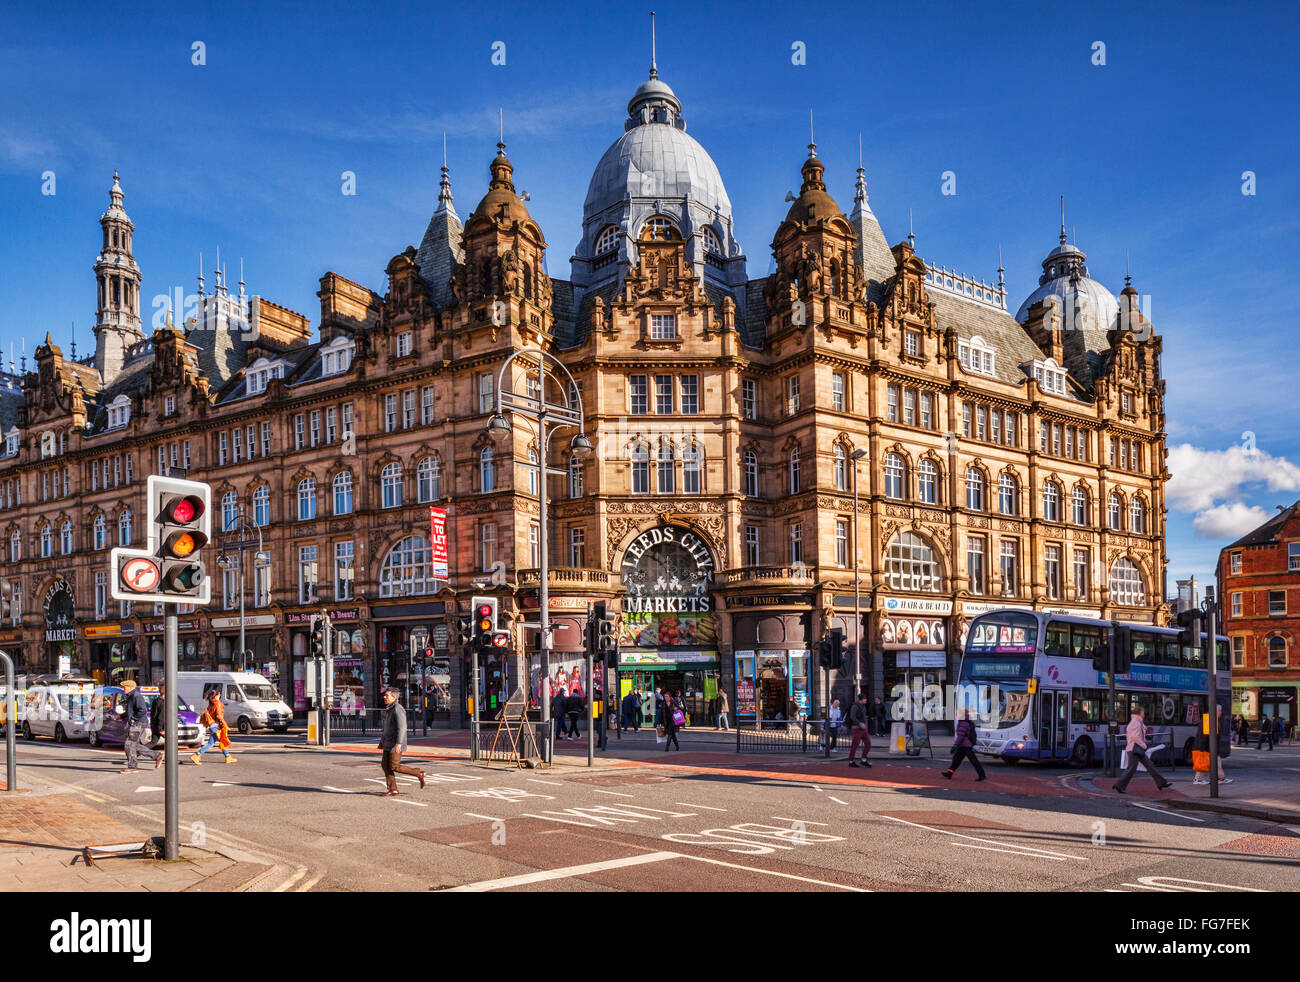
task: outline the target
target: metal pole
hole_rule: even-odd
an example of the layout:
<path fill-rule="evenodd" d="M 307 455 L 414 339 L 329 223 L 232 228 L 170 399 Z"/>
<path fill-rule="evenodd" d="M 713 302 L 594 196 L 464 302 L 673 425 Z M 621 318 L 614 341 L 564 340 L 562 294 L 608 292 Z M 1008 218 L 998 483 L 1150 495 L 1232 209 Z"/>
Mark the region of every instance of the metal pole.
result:
<path fill-rule="evenodd" d="M 245 582 L 244 577 L 245 555 L 246 551 L 242 545 L 239 551 L 239 584 L 240 606 L 239 641 L 239 659 L 238 663 L 241 671 L 247 670 L 246 659 L 245 601 Z"/>
<path fill-rule="evenodd" d="M 862 629 L 860 603 L 860 588 L 858 514 L 859 502 L 857 478 L 858 464 L 857 459 L 853 460 L 853 550 L 855 598 L 854 602 L 855 618 L 855 677 L 854 690 L 851 696 L 855 703 L 862 684 Z"/>
<path fill-rule="evenodd" d="M 165 634 L 164 704 L 165 802 L 165 860 L 172 861 L 178 859 L 179 843 L 179 804 L 178 711 L 177 676 L 178 662 L 178 622 L 174 604 L 169 604 L 164 620 Z"/>
<path fill-rule="evenodd" d="M 1217 665 L 1217 606 L 1214 586 L 1210 585 L 1205 587 L 1206 607 L 1206 630 L 1209 653 L 1208 658 L 1208 684 L 1209 694 L 1207 706 L 1209 743 L 1210 783 L 1210 798 L 1219 798 L 1218 766 L 1219 762 L 1218 739 Z"/>
<path fill-rule="evenodd" d="M 330 722 L 332 678 L 332 624 L 327 612 L 323 615 L 324 621 L 322 671 L 322 704 L 323 710 L 321 722 L 321 730 L 323 737 L 323 746 L 330 746 Z"/>
<path fill-rule="evenodd" d="M 15 734 L 17 701 L 15 689 L 16 683 L 14 663 L 7 653 L 0 651 L 0 659 L 4 662 L 6 687 L 5 702 L 6 730 L 5 736 L 6 750 L 6 792 L 16 792 L 16 738 Z"/>
<path fill-rule="evenodd" d="M 1108 725 L 1109 751 L 1105 756 L 1105 777 L 1115 777 L 1118 772 L 1117 736 L 1118 732 L 1117 709 L 1117 690 L 1115 674 L 1117 647 L 1117 622 L 1112 619 L 1109 633 L 1108 656 L 1109 720 Z"/>
<path fill-rule="evenodd" d="M 543 724 L 543 759 L 549 764 L 553 762 L 552 727 L 550 720 L 549 663 L 550 637 L 549 619 L 548 560 L 548 518 L 547 509 L 549 477 L 547 459 L 548 447 L 546 413 L 544 406 L 545 377 L 539 360 L 539 391 L 543 396 L 543 405 L 538 414 L 540 471 L 539 476 L 539 546 L 540 550 L 539 615 L 539 645 L 542 679 L 544 679 L 541 719 Z"/>
<path fill-rule="evenodd" d="M 587 679 L 587 703 L 588 711 L 587 744 L 587 762 L 589 767 L 594 766 L 594 736 L 595 730 L 594 721 L 595 717 L 594 694 L 594 659 L 592 653 L 589 649 L 586 653 Z"/>

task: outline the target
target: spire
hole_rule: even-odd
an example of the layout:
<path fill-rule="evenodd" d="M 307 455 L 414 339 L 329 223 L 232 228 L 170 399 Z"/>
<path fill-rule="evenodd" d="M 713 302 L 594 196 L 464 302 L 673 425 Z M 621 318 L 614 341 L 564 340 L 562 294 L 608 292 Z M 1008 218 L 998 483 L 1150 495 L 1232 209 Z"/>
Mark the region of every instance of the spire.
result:
<path fill-rule="evenodd" d="M 857 176 L 854 199 L 856 205 L 860 207 L 865 207 L 868 200 L 866 189 L 865 170 L 863 165 L 862 144 L 862 137 L 860 132 L 859 137 L 859 165 L 857 169 Z"/>
<path fill-rule="evenodd" d="M 1059 241 L 1062 246 L 1067 244 L 1065 221 L 1064 196 L 1060 195 L 1060 207 L 1061 219 Z"/>
<path fill-rule="evenodd" d="M 1129 250 L 1126 248 L 1126 272 L 1125 281 L 1126 287 L 1131 286 L 1131 270 Z"/>
<path fill-rule="evenodd" d="M 810 157 L 816 156 L 815 152 L 816 148 L 813 121 L 813 111 L 810 107 L 809 115 L 810 119 L 810 143 L 808 146 Z"/>
<path fill-rule="evenodd" d="M 1005 279 L 1004 275 L 1005 271 L 1003 263 L 1002 250 L 1000 243 L 998 249 L 999 253 L 998 282 L 999 291 L 1005 293 Z"/>
<path fill-rule="evenodd" d="M 908 236 L 909 246 L 915 251 L 915 236 L 913 230 L 912 208 L 909 208 L 909 231 Z"/>
<path fill-rule="evenodd" d="M 75 319 L 71 323 L 71 344 L 70 348 L 72 361 L 76 361 L 76 344 L 75 323 Z"/>
<path fill-rule="evenodd" d="M 200 250 L 200 256 L 198 280 L 198 295 L 202 297 L 206 296 L 205 289 L 205 279 L 203 273 L 203 255 Z"/>
<path fill-rule="evenodd" d="M 656 46 L 655 25 L 654 20 L 655 16 L 655 12 L 651 10 L 651 60 L 649 76 L 650 79 L 658 79 L 658 74 L 656 60 Z"/>
<path fill-rule="evenodd" d="M 239 287 L 239 294 L 242 299 L 245 295 L 244 262 L 242 255 L 240 261 L 240 278 L 238 283 Z"/>
<path fill-rule="evenodd" d="M 124 194 L 119 182 L 119 175 L 117 169 L 114 170 L 113 183 L 110 193 L 112 206 L 121 209 L 123 208 Z"/>
<path fill-rule="evenodd" d="M 443 160 L 442 164 L 437 208 L 434 214 L 441 214 L 449 212 L 455 215 L 447 162 L 446 143 L 446 135 L 444 131 L 443 138 Z"/>

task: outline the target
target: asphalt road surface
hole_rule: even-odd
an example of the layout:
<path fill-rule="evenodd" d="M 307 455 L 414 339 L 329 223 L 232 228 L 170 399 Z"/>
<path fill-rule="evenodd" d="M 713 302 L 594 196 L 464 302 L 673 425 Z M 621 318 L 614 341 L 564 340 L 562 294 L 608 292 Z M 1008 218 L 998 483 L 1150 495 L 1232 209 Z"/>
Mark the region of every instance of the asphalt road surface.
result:
<path fill-rule="evenodd" d="M 227 766 L 211 753 L 200 768 L 181 757 L 181 842 L 248 853 L 291 870 L 272 890 L 505 891 L 743 890 L 748 892 L 986 890 L 1134 891 L 1138 892 L 1294 890 L 1300 868 L 1300 829 L 1202 811 L 1176 811 L 1152 793 L 1151 782 L 1140 774 L 1126 797 L 1094 792 L 1069 770 L 990 764 L 990 781 L 976 784 L 967 764 L 950 784 L 941 777 L 943 761 L 878 761 L 871 770 L 848 769 L 842 760 L 758 758 L 718 752 L 644 755 L 592 770 L 574 765 L 530 771 L 476 765 L 462 759 L 407 758 L 429 772 L 426 789 L 403 777 L 400 796 L 386 799 L 377 754 L 301 747 L 301 736 L 240 738 L 238 762 Z M 76 793 L 93 806 L 138 828 L 162 830 L 163 770 L 120 775 L 121 751 L 40 742 L 19 744 L 20 785 Z M 1283 749 L 1276 759 L 1234 757 L 1234 766 L 1300 767 L 1300 752 Z"/>

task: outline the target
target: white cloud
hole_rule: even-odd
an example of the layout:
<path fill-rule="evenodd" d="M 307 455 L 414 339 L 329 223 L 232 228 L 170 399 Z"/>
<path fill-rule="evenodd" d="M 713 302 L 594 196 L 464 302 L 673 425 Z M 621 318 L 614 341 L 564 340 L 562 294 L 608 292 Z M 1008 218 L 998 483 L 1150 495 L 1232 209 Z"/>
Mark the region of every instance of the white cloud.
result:
<path fill-rule="evenodd" d="M 1208 513 L 1216 501 L 1241 501 L 1244 486 L 1264 483 L 1269 491 L 1300 491 L 1300 468 L 1283 457 L 1274 457 L 1263 450 L 1236 446 L 1223 450 L 1206 450 L 1184 443 L 1171 448 L 1168 453 L 1168 466 L 1171 476 L 1166 492 L 1169 506 L 1181 510 Z"/>
<path fill-rule="evenodd" d="M 1199 512 L 1194 518 L 1192 523 L 1197 536 L 1201 538 L 1234 540 L 1244 535 L 1265 522 L 1269 517 L 1268 513 L 1258 506 L 1249 506 L 1241 502 L 1234 502 L 1215 506 Z"/>

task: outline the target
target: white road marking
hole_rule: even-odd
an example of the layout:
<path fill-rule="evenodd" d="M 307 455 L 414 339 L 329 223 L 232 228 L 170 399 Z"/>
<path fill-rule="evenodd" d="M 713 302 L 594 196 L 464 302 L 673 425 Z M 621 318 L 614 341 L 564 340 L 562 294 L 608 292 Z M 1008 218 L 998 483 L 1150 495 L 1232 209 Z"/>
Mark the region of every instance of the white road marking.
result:
<path fill-rule="evenodd" d="M 418 784 L 417 779 L 405 778 L 399 778 L 399 783 Z M 387 786 L 385 781 L 373 778 L 365 778 L 366 781 Z"/>
<path fill-rule="evenodd" d="M 559 818 L 549 817 L 532 813 L 524 813 L 523 817 L 532 817 L 547 821 L 553 821 L 576 825 L 587 828 L 594 828 L 599 827 L 594 824 Z"/>
<path fill-rule="evenodd" d="M 427 803 L 413 801 L 397 796 L 393 796 L 393 800 L 398 803 L 422 807 L 427 807 Z"/>
<path fill-rule="evenodd" d="M 526 780 L 532 783 L 536 783 L 555 786 L 563 786 L 562 782 L 551 781 L 539 779 L 533 779 L 531 778 Z"/>
<path fill-rule="evenodd" d="M 307 867 L 299 867 L 292 877 L 274 888 L 273 892 L 285 892 L 295 883 L 301 879 L 307 874 Z"/>
<path fill-rule="evenodd" d="M 833 796 L 829 796 L 828 795 L 829 799 L 842 805 L 847 805 L 848 803 L 840 799 Z"/>
<path fill-rule="evenodd" d="M 1150 875 L 1137 878 L 1139 883 L 1150 888 L 1190 892 L 1211 892 L 1207 890 L 1202 890 L 1197 887 L 1205 887 L 1246 892 L 1267 892 L 1260 889 L 1241 886 L 1171 877 Z M 1196 886 L 1179 886 L 1175 884 L 1193 884 Z"/>
<path fill-rule="evenodd" d="M 1023 857 L 1027 855 L 1025 852 L 1012 848 L 999 848 L 988 846 L 983 846 L 964 843 L 953 843 L 954 847 L 975 849 L 977 850 L 999 852 Z M 1036 856 L 1033 858 L 1041 858 L 1053 861 L 1064 861 L 1068 857 L 1062 856 L 1045 855 L 1041 856 Z"/>
<path fill-rule="evenodd" d="M 790 822 L 793 823 L 801 823 L 804 825 L 817 825 L 827 827 L 830 823 L 823 823 L 802 819 L 798 819 L 773 815 L 772 818 L 777 820 Z"/>
<path fill-rule="evenodd" d="M 464 813 L 465 816 L 478 818 L 493 822 L 503 821 L 504 820 L 493 816 L 489 816 L 476 813 Z"/>
<path fill-rule="evenodd" d="M 722 812 L 728 811 L 726 810 L 728 809 L 691 803 L 681 802 L 675 802 L 676 805 L 682 806 Z"/>
<path fill-rule="evenodd" d="M 293 892 L 299 892 L 303 893 L 308 892 L 323 878 L 324 874 L 323 872 L 295 888 Z"/>
<path fill-rule="evenodd" d="M 946 830 L 938 829 L 886 815 L 879 816 L 900 823 L 938 833 L 977 842 L 983 842 L 1002 849 L 1010 847 L 1019 854 L 1040 857 L 1057 857 L 1085 861 L 1084 857 L 1075 856 L 1027 846 L 976 837 Z"/>
<path fill-rule="evenodd" d="M 1175 893 L 1183 891 L 1172 888 L 1159 887 L 1125 882 L 1121 886 L 1130 887 L 1137 890 L 1146 890 L 1158 892 Z M 1122 891 L 1113 891 L 1116 892 L 1124 892 Z"/>
<path fill-rule="evenodd" d="M 608 795 L 632 798 L 636 796 L 630 794 L 601 790 L 603 789 L 592 788 L 591 790 L 596 793 L 600 793 Z"/>
<path fill-rule="evenodd" d="M 338 788 L 330 786 L 322 786 L 323 790 L 339 793 L 350 794 L 359 793 L 359 792 L 352 790 Z"/>
<path fill-rule="evenodd" d="M 1144 809 L 1173 817 L 1186 819 L 1195 822 L 1202 823 L 1206 820 L 1191 816 L 1173 812 L 1169 810 L 1146 805 L 1132 801 L 1131 800 L 1129 803 Z"/>
<path fill-rule="evenodd" d="M 156 791 L 164 791 L 166 788 L 151 786 L 140 786 L 135 789 L 137 793 L 141 792 Z"/>
<path fill-rule="evenodd" d="M 230 782 L 214 782 L 209 786 L 213 787 L 234 786 L 242 786 L 238 783 Z"/>
<path fill-rule="evenodd" d="M 547 870 L 467 884 L 449 889 L 445 892 L 485 892 L 586 875 L 599 872 L 661 862 L 682 857 L 680 853 L 663 851 L 650 853 L 618 859 Z"/>
<path fill-rule="evenodd" d="M 684 856 L 684 858 L 715 865 L 719 865 L 788 879 L 792 879 L 813 884 L 851 892 L 872 892 L 867 889 L 829 882 L 787 873 L 750 867 L 743 865 L 705 857 Z"/>

